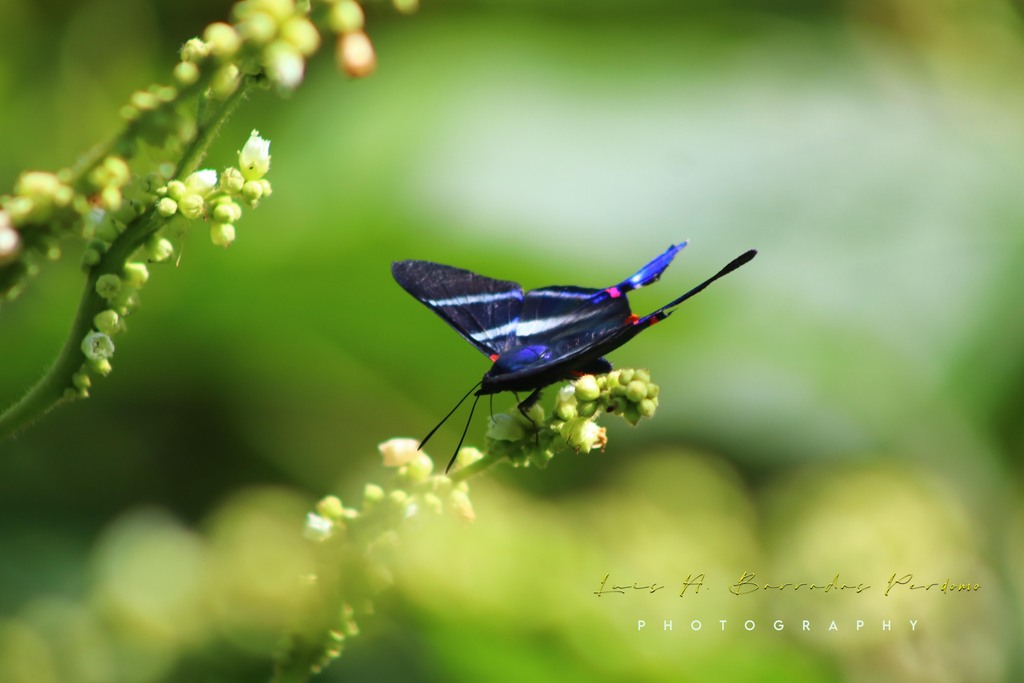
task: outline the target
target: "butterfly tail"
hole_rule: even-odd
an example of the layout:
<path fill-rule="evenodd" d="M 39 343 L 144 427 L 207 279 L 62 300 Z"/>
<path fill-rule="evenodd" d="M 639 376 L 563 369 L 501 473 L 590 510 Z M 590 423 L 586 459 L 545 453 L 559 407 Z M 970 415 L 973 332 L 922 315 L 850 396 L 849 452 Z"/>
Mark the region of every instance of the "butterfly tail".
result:
<path fill-rule="evenodd" d="M 757 254 L 757 250 L 751 249 L 736 257 L 718 272 L 681 296 L 650 314 L 636 320 L 633 324 L 636 328 L 643 328 L 665 319 L 671 314 L 673 309 L 688 299 L 700 293 L 712 283 L 751 261 Z"/>

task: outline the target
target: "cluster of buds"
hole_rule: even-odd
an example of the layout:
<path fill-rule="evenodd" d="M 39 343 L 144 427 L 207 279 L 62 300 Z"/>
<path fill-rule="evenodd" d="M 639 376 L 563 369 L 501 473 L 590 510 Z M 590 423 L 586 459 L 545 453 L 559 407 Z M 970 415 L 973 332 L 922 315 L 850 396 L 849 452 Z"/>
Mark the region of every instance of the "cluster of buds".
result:
<path fill-rule="evenodd" d="M 14 297 L 20 290 L 22 276 L 35 274 L 38 269 L 37 259 L 55 260 L 60 257 L 59 238 L 69 233 L 91 238 L 93 226 L 88 219 L 92 215 L 112 214 L 124 210 L 124 190 L 130 179 L 128 164 L 122 157 L 111 155 L 99 160 L 85 176 L 76 180 L 68 168 L 58 172 L 30 171 L 20 174 L 11 195 L 0 197 L 0 296 Z"/>
<path fill-rule="evenodd" d="M 548 418 L 539 404 L 533 405 L 525 415 L 517 408 L 491 417 L 487 434 L 487 450 L 491 456 L 508 458 L 513 465 L 527 465 L 544 466 L 556 453 L 566 450 L 587 453 L 596 448 L 602 451 L 607 443 L 606 430 L 595 422 L 603 414 L 616 414 L 635 426 L 642 417 L 651 417 L 657 409 L 659 386 L 651 381 L 649 372 L 645 370 L 621 369 L 602 375 L 585 375 L 559 390 L 552 415 Z"/>
<path fill-rule="evenodd" d="M 341 601 L 340 608 L 331 614 L 332 625 L 321 642 L 321 650 L 315 658 L 313 670 L 317 671 L 339 655 L 347 640 L 359 632 L 352 605 L 360 605 L 363 613 L 372 612 L 372 596 L 394 583 L 390 568 L 393 554 L 401 544 L 400 531 L 405 524 L 424 514 L 439 515 L 447 511 L 459 520 L 468 522 L 475 519 L 467 482 L 454 482 L 443 474 L 436 474 L 432 458 L 418 450 L 417 441 L 405 438 L 395 438 L 378 445 L 383 465 L 394 472 L 388 487 L 370 483 L 364 487 L 361 508 L 348 507 L 336 496 L 331 495 L 321 499 L 307 517 L 304 536 L 314 543 L 323 557 L 323 575 L 310 578 L 309 585 L 322 588 L 324 598 Z M 474 449 L 463 449 L 463 461 L 484 457 Z"/>
<path fill-rule="evenodd" d="M 214 169 L 205 169 L 194 172 L 182 180 L 173 180 L 157 190 L 156 210 L 162 217 L 169 218 L 179 214 L 190 220 L 202 218 L 210 221 L 210 238 L 215 245 L 227 247 L 236 237 L 235 224 L 242 214 L 241 201 L 251 208 L 256 207 L 261 199 L 273 191 L 269 182 L 264 177 L 270 167 L 269 141 L 262 138 L 257 131 L 253 131 L 240 152 L 238 166 L 226 168 L 219 176 Z"/>

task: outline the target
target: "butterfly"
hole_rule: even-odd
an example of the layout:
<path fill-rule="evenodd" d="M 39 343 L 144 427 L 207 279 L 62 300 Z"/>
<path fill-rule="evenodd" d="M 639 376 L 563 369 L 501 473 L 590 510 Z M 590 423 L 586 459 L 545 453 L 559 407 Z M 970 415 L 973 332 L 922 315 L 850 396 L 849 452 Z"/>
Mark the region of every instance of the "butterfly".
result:
<path fill-rule="evenodd" d="M 420 260 L 397 261 L 392 264 L 392 275 L 400 286 L 433 311 L 494 363 L 482 378 L 420 443 L 420 449 L 473 391 L 476 395 L 467 425 L 445 472 L 451 468 L 461 447 L 479 397 L 504 392 L 532 392 L 518 406 L 523 415 L 536 403 L 545 387 L 561 381 L 611 371 L 611 363 L 603 357 L 654 324 L 667 318 L 679 304 L 704 290 L 708 285 L 754 259 L 757 250 L 747 250 L 712 276 L 669 303 L 642 317 L 632 313 L 626 293 L 657 281 L 679 251 L 687 245 L 685 241 L 669 248 L 617 285 L 599 289 L 570 286 L 552 286 L 526 291 L 516 282 L 489 278 L 461 268 Z"/>

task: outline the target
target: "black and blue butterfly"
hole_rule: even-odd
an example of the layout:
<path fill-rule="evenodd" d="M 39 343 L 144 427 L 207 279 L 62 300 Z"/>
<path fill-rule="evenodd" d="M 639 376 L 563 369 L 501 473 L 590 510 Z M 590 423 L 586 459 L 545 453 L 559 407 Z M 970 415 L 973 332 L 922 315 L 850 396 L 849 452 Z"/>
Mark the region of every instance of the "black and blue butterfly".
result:
<path fill-rule="evenodd" d="M 478 397 L 506 391 L 531 393 L 518 406 L 523 415 L 539 398 L 542 389 L 556 382 L 611 371 L 612 365 L 603 357 L 652 325 L 668 317 L 679 304 L 704 290 L 708 285 L 752 260 L 757 250 L 748 250 L 702 283 L 648 315 L 638 316 L 631 311 L 626 293 L 657 281 L 686 242 L 671 246 L 623 282 L 600 290 L 573 286 L 550 286 L 524 292 L 519 283 L 490 278 L 459 268 L 426 261 L 409 260 L 392 263 L 392 273 L 398 284 L 452 326 L 459 334 L 490 358 L 493 364 L 478 384 L 474 386 L 420 443 L 420 448 L 473 392 Z M 465 436 L 466 430 L 445 472 L 452 467 Z"/>

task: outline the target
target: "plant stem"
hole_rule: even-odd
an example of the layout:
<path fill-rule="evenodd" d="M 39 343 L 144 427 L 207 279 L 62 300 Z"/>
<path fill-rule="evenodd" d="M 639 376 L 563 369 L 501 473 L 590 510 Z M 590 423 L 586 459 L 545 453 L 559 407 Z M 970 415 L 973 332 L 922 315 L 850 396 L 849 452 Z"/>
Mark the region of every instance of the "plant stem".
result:
<path fill-rule="evenodd" d="M 105 253 L 98 264 L 89 271 L 78 309 L 66 339 L 57 357 L 41 379 L 18 401 L 0 414 L 0 442 L 24 429 L 59 405 L 70 400 L 72 386 L 71 379 L 85 361 L 80 343 L 92 328 L 94 316 L 109 306 L 96 292 L 96 282 L 100 276 L 110 273 L 120 276 L 125 265 L 135 252 L 142 245 L 166 223 L 151 207 L 131 222 Z M 252 79 L 243 79 L 236 91 L 211 111 L 206 122 L 200 121 L 195 137 L 185 152 L 176 170 L 175 178 L 183 179 L 196 170 L 223 124 L 253 86 Z"/>

